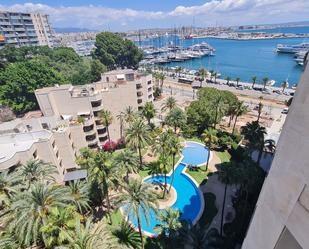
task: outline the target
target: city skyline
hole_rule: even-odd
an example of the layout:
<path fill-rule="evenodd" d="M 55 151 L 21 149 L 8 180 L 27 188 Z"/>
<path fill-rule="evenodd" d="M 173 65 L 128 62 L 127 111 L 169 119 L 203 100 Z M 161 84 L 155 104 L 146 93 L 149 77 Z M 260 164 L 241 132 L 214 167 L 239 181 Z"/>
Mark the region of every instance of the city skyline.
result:
<path fill-rule="evenodd" d="M 307 15 L 306 11 L 309 7 L 309 2 L 304 0 L 272 0 L 268 1 L 260 0 L 224 0 L 220 1 L 216 0 L 204 1 L 200 0 L 186 1 L 169 1 L 168 4 L 160 0 L 155 3 L 150 3 L 138 0 L 133 3 L 129 3 L 121 0 L 113 1 L 100 1 L 96 0 L 86 1 L 64 1 L 39 0 L 35 1 L 13 0 L 8 4 L 7 1 L 0 0 L 0 10 L 19 11 L 40 12 L 49 14 L 52 23 L 54 27 L 59 28 L 71 27 L 95 30 L 101 30 L 124 31 L 142 28 L 155 28 L 159 27 L 166 28 L 185 25 L 204 26 L 230 26 L 293 22 L 306 20 Z M 269 10 L 265 16 L 266 9 L 270 9 Z"/>

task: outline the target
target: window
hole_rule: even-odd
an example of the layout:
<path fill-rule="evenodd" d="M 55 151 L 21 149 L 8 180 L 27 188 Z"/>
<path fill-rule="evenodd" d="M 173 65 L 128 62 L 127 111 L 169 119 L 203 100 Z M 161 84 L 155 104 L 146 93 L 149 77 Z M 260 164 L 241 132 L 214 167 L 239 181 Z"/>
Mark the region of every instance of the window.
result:
<path fill-rule="evenodd" d="M 56 156 L 59 160 L 59 151 L 56 152 Z"/>
<path fill-rule="evenodd" d="M 47 123 L 43 123 L 41 124 L 43 129 L 49 129 L 49 125 Z"/>
<path fill-rule="evenodd" d="M 38 158 L 37 151 L 36 149 L 33 154 L 33 158 L 36 159 Z"/>
<path fill-rule="evenodd" d="M 71 139 L 71 133 L 69 133 L 68 137 L 69 135 L 69 139 Z"/>
<path fill-rule="evenodd" d="M 106 82 L 109 82 L 109 77 L 106 77 Z"/>
<path fill-rule="evenodd" d="M 55 148 L 55 139 L 52 144 L 52 147 Z"/>

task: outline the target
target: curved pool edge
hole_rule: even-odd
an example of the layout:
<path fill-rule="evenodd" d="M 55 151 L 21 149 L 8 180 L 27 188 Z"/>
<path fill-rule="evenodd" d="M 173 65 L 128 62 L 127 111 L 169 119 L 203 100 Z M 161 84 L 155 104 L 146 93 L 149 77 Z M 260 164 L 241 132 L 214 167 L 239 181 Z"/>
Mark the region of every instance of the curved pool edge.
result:
<path fill-rule="evenodd" d="M 176 169 L 181 163 L 185 165 L 184 169 L 181 171 L 181 175 L 182 174 L 188 178 L 195 186 L 198 192 L 200 199 L 201 203 L 200 204 L 200 208 L 199 212 L 196 217 L 192 222 L 193 226 L 194 225 L 198 222 L 202 215 L 205 208 L 205 201 L 203 193 L 199 187 L 200 186 L 192 176 L 185 172 L 187 168 L 188 165 L 186 163 L 182 163 L 184 156 L 182 153 L 181 156 L 177 162 L 175 164 L 174 169 Z M 138 232 L 138 229 L 123 212 L 122 208 L 120 208 L 120 213 L 124 216 L 126 220 L 133 229 Z M 155 233 L 148 232 L 142 229 L 142 234 L 148 237 L 153 238 L 158 237 L 159 235 Z M 155 176 L 165 176 L 162 174 L 158 174 L 154 175 L 150 175 L 143 178 L 142 177 L 142 182 L 144 182 L 149 179 Z M 188 140 L 188 141 L 181 142 L 186 145 L 187 142 L 195 143 L 204 146 L 202 147 L 207 147 L 202 143 Z M 208 148 L 207 148 L 209 152 L 209 161 L 211 161 L 213 156 L 213 152 Z M 170 177 L 172 175 L 173 171 L 172 169 L 166 176 Z M 196 166 L 200 167 L 204 165 L 208 162 L 205 162 Z M 161 210 L 165 210 L 163 209 L 158 209 Z"/>

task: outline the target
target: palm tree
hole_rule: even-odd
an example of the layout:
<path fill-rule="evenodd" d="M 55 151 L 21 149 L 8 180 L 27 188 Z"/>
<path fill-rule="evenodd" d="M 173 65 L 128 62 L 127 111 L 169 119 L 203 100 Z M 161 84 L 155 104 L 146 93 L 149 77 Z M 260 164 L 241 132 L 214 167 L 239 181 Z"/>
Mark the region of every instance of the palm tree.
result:
<path fill-rule="evenodd" d="M 54 179 L 53 175 L 57 174 L 58 173 L 55 166 L 52 165 L 48 163 L 46 163 L 41 160 L 29 160 L 23 165 L 18 169 L 18 171 L 20 175 L 27 184 L 27 188 L 29 189 L 31 184 L 38 181 L 42 181 L 45 180 L 50 181 L 54 181 Z"/>
<path fill-rule="evenodd" d="M 59 207 L 52 208 L 50 212 L 44 225 L 42 226 L 41 231 L 44 235 L 43 237 L 44 239 L 44 243 L 46 248 L 55 248 L 56 246 L 60 246 L 67 243 L 66 236 L 65 237 L 66 232 L 74 230 L 76 213 L 75 212 L 75 207 L 71 206 L 69 206 L 65 208 L 57 208 Z"/>
<path fill-rule="evenodd" d="M 157 83 L 158 86 L 159 84 L 159 73 L 155 72 L 153 74 L 152 72 L 152 77 L 155 78 L 156 83 Z"/>
<path fill-rule="evenodd" d="M 220 233 L 221 237 L 223 234 L 223 224 L 224 218 L 225 204 L 226 200 L 227 186 L 233 183 L 234 181 L 234 168 L 232 164 L 230 163 L 223 163 L 225 164 L 221 164 L 218 173 L 218 179 L 224 184 L 225 184 L 224 190 L 224 194 L 222 208 L 221 216 Z"/>
<path fill-rule="evenodd" d="M 11 200 L 14 196 L 14 195 L 20 191 L 20 184 L 22 183 L 22 179 L 19 175 L 19 174 L 14 173 L 10 173 L 8 172 L 10 171 L 6 170 L 0 173 L 0 210 L 10 206 Z"/>
<path fill-rule="evenodd" d="M 43 235 L 41 229 L 46 223 L 48 217 L 52 209 L 57 207 L 61 208 L 67 206 L 72 200 L 67 189 L 60 186 L 37 182 L 30 186 L 30 189 L 26 191 L 18 193 L 14 198 L 8 216 L 8 221 L 12 220 L 8 225 L 10 229 L 14 229 L 14 233 L 15 235 L 23 246 L 29 246 L 34 245 L 42 241 Z"/>
<path fill-rule="evenodd" d="M 174 176 L 176 155 L 180 154 L 181 150 L 182 150 L 182 146 L 178 137 L 174 134 L 170 134 L 169 141 L 168 140 L 169 148 L 169 153 L 171 154 L 172 158 L 172 178 L 170 184 L 169 191 L 169 193 L 173 184 L 174 178 Z"/>
<path fill-rule="evenodd" d="M 252 87 L 253 89 L 256 83 L 257 77 L 257 76 L 253 76 L 252 79 Z"/>
<path fill-rule="evenodd" d="M 126 215 L 131 217 L 137 221 L 138 228 L 141 244 L 141 248 L 144 249 L 144 244 L 142 232 L 141 221 L 141 214 L 145 217 L 147 223 L 149 223 L 148 217 L 150 214 L 150 210 L 153 209 L 156 213 L 157 209 L 157 196 L 150 185 L 142 182 L 140 179 L 133 179 L 129 183 L 124 185 L 120 194 L 117 199 L 117 203 L 119 207 L 123 207 L 124 211 Z"/>
<path fill-rule="evenodd" d="M 109 162 L 111 158 L 111 154 L 103 151 L 99 151 L 97 152 L 96 152 L 88 169 L 89 175 L 90 180 L 96 182 L 100 187 L 102 192 L 105 197 L 106 202 L 107 206 L 108 215 L 110 223 L 112 222 L 110 214 L 111 212 L 111 205 L 110 201 L 109 188 L 114 186 L 115 182 L 117 182 L 117 178 L 113 169 L 109 164 Z"/>
<path fill-rule="evenodd" d="M 182 68 L 180 67 L 176 67 L 175 71 L 177 75 L 178 72 L 178 77 L 180 77 L 180 72 L 181 74 Z"/>
<path fill-rule="evenodd" d="M 177 106 L 177 102 L 175 98 L 171 96 L 170 97 L 169 96 L 163 104 L 161 108 L 162 112 L 163 111 L 169 110 L 170 111 Z"/>
<path fill-rule="evenodd" d="M 242 115 L 243 115 L 248 112 L 248 107 L 244 105 L 244 102 L 242 101 L 238 101 L 236 105 L 235 114 L 235 119 L 233 127 L 232 134 L 234 134 L 237 121 L 238 117 Z"/>
<path fill-rule="evenodd" d="M 174 128 L 174 131 L 176 135 L 177 129 L 178 128 L 179 128 L 186 123 L 186 116 L 185 112 L 181 109 L 177 107 L 174 107 L 173 109 L 169 111 L 165 118 L 165 123 L 170 126 Z"/>
<path fill-rule="evenodd" d="M 155 117 L 156 111 L 156 110 L 153 103 L 151 102 L 146 102 L 146 104 L 144 106 L 142 110 L 142 114 L 146 119 L 148 123 L 149 126 L 151 122 L 151 119 Z"/>
<path fill-rule="evenodd" d="M 202 137 L 204 141 L 205 145 L 208 149 L 209 151 L 207 159 L 206 168 L 206 172 L 208 169 L 208 168 L 210 156 L 211 149 L 218 143 L 217 130 L 212 128 L 209 128 L 203 132 Z"/>
<path fill-rule="evenodd" d="M 167 189 L 167 178 L 166 173 L 167 175 L 167 170 L 166 165 L 168 161 L 168 159 L 170 148 L 169 142 L 171 138 L 171 133 L 169 132 L 162 132 L 156 139 L 153 145 L 153 150 L 158 156 L 159 154 L 159 159 L 163 166 L 164 180 L 164 187 L 163 198 L 164 200 Z"/>
<path fill-rule="evenodd" d="M 178 235 L 179 231 L 182 226 L 181 222 L 180 221 L 180 211 L 172 208 L 168 208 L 159 213 L 158 218 L 160 222 L 155 228 L 155 230 L 165 238 L 167 239 L 167 243 L 170 244 L 166 247 L 168 248 L 172 248 L 173 246 L 173 239 L 175 239 Z"/>
<path fill-rule="evenodd" d="M 164 74 L 165 73 L 160 73 L 159 76 L 158 76 L 161 83 L 160 82 L 160 87 L 161 91 L 162 91 L 165 78 L 166 78 Z"/>
<path fill-rule="evenodd" d="M 286 88 L 289 86 L 287 81 L 283 81 L 282 85 L 281 83 L 282 91 L 284 93 Z"/>
<path fill-rule="evenodd" d="M 200 87 L 202 87 L 202 83 L 206 78 L 208 73 L 206 69 L 205 68 L 201 68 L 199 69 L 200 83 Z"/>
<path fill-rule="evenodd" d="M 97 224 L 93 225 L 90 218 L 88 218 L 85 223 L 81 223 L 80 219 L 76 219 L 74 226 L 75 228 L 73 232 L 65 232 L 64 237 L 68 241 L 68 245 L 61 246 L 60 248 L 67 249 L 116 249 L 118 245 L 115 245 L 115 241 L 110 234 L 105 224 L 101 222 Z"/>
<path fill-rule="evenodd" d="M 121 222 L 121 223 L 112 229 L 112 235 L 116 238 L 117 242 L 123 249 L 126 248 L 131 249 L 136 248 L 140 248 L 141 246 L 140 238 L 138 234 L 130 225 L 128 222 L 124 221 Z"/>
<path fill-rule="evenodd" d="M 267 133 L 265 127 L 260 126 L 258 122 L 259 121 L 254 121 L 250 123 L 249 122 L 243 127 L 241 132 L 244 136 L 245 139 L 249 142 L 249 146 L 250 154 L 256 149 L 259 151 L 258 160 L 257 158 L 257 163 L 259 163 L 263 152 L 264 146 L 264 138 Z"/>
<path fill-rule="evenodd" d="M 257 122 L 259 123 L 260 118 L 262 113 L 263 105 L 262 100 L 261 102 L 262 98 L 263 97 L 260 97 L 260 101 L 258 105 L 258 113 Z"/>
<path fill-rule="evenodd" d="M 101 110 L 103 111 L 100 111 L 99 115 L 101 123 L 106 127 L 107 134 L 109 142 L 109 143 L 111 142 L 109 130 L 109 126 L 112 124 L 113 118 L 112 113 L 110 111 L 106 110 Z"/>
<path fill-rule="evenodd" d="M 137 115 L 136 114 L 134 111 L 133 107 L 132 106 L 128 106 L 123 113 L 123 116 L 126 123 L 129 124 L 135 119 Z"/>
<path fill-rule="evenodd" d="M 116 157 L 114 159 L 115 169 L 120 169 L 120 172 L 124 172 L 126 175 L 125 179 L 126 179 L 127 183 L 129 179 L 129 173 L 136 173 L 138 172 L 138 168 L 139 160 L 137 154 L 135 154 L 132 150 L 128 149 L 126 149 L 117 154 Z"/>
<path fill-rule="evenodd" d="M 236 81 L 236 85 L 238 88 L 240 79 L 238 76 L 235 80 Z"/>
<path fill-rule="evenodd" d="M 214 82 L 216 83 L 217 78 L 218 74 L 216 71 L 214 73 L 213 71 Z"/>
<path fill-rule="evenodd" d="M 120 126 L 120 138 L 123 139 L 123 127 L 124 119 L 124 115 L 122 112 L 120 113 L 115 117 L 119 120 Z"/>
<path fill-rule="evenodd" d="M 228 75 L 225 79 L 226 81 L 226 83 L 228 86 L 231 79 Z"/>
<path fill-rule="evenodd" d="M 87 182 L 79 181 L 73 181 L 75 182 L 70 182 L 68 188 L 69 186 L 70 194 L 73 199 L 73 203 L 79 213 L 83 214 L 86 211 L 90 209 L 89 201 L 90 203 L 89 196 L 89 186 Z"/>
<path fill-rule="evenodd" d="M 263 83 L 263 90 L 267 89 L 266 88 L 267 82 L 268 84 L 269 79 L 270 78 L 266 77 L 262 79 Z"/>
<path fill-rule="evenodd" d="M 218 122 L 218 117 L 220 113 L 220 116 L 225 113 L 226 109 L 227 109 L 227 105 L 222 95 L 218 95 L 214 97 L 213 103 L 215 110 L 214 125 L 215 130 Z"/>
<path fill-rule="evenodd" d="M 138 118 L 133 121 L 130 125 L 126 131 L 126 134 L 125 139 L 128 145 L 129 146 L 137 150 L 139 155 L 140 163 L 140 167 L 142 167 L 142 148 L 143 148 L 150 143 L 151 139 L 150 133 L 150 129 L 148 125 L 145 125 L 142 119 Z"/>

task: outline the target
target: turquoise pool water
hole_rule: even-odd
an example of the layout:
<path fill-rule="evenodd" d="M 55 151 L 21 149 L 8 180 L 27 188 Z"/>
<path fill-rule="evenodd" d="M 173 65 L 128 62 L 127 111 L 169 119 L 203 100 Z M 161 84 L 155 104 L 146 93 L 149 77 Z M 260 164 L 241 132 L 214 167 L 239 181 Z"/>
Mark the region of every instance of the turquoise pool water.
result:
<path fill-rule="evenodd" d="M 186 170 L 185 169 L 187 164 L 197 165 L 206 163 L 209 153 L 208 149 L 201 144 L 193 142 L 187 142 L 182 152 L 183 158 L 181 162 L 175 167 L 173 186 L 177 193 L 177 198 L 176 202 L 171 207 L 180 211 L 182 220 L 186 220 L 195 223 L 197 219 L 203 210 L 204 204 L 204 200 L 202 195 L 198 187 L 192 179 L 182 171 Z M 157 218 L 157 216 L 154 211 L 155 210 L 150 209 L 148 217 L 149 223 L 146 222 L 146 218 L 142 216 L 142 228 L 145 234 L 155 236 L 156 234 L 154 229 L 156 225 L 160 222 Z M 159 184 L 164 183 L 164 176 L 160 175 L 145 179 L 145 182 L 152 184 Z M 137 220 L 135 219 L 129 214 L 128 218 L 129 218 L 130 223 L 137 227 Z M 172 179 L 172 175 L 167 177 L 167 183 L 170 184 Z M 159 210 L 159 212 L 164 212 L 164 210 Z"/>

